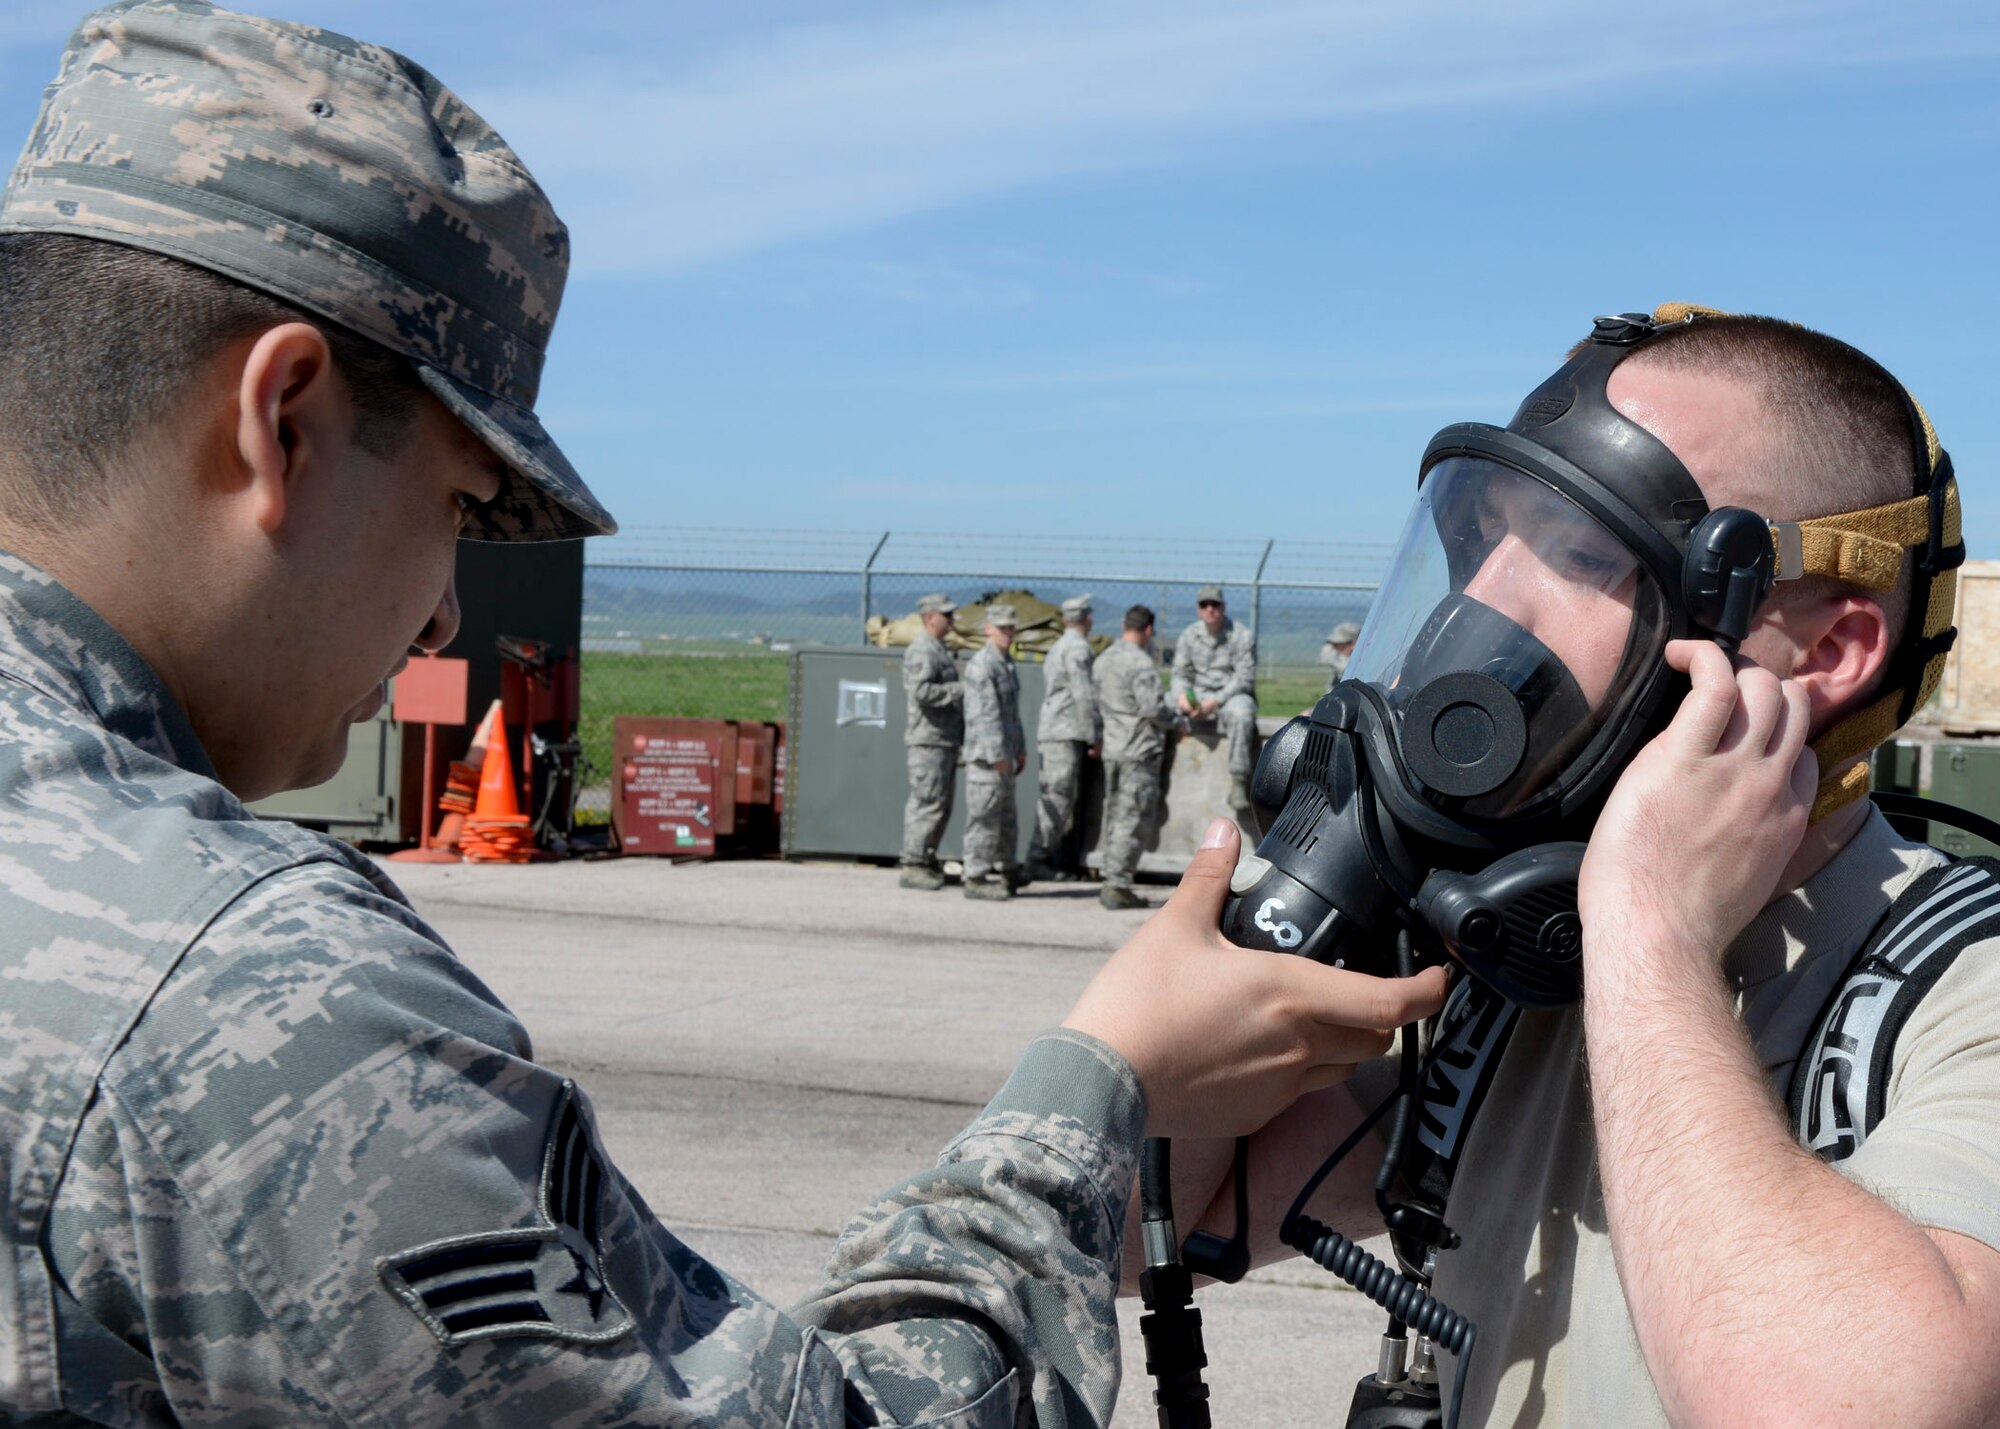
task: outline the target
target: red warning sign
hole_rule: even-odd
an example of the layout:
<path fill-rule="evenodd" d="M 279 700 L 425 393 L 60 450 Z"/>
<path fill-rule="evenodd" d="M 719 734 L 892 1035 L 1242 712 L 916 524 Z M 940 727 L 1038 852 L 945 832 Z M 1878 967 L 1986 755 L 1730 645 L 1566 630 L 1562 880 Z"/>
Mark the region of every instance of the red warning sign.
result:
<path fill-rule="evenodd" d="M 653 736 L 645 740 L 642 753 L 620 752 L 614 813 L 620 845 L 626 853 L 677 856 L 706 856 L 715 853 L 720 800 L 724 740 L 718 735 Z M 728 773 L 732 795 L 736 772 L 733 759 Z"/>

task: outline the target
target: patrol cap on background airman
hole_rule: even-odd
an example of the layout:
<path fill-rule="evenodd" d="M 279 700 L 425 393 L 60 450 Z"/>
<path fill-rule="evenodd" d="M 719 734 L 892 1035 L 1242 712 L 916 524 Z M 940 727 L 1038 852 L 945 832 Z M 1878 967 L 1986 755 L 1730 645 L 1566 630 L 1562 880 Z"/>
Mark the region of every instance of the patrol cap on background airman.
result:
<path fill-rule="evenodd" d="M 1328 642 L 1335 645 L 1350 644 L 1357 640 L 1361 627 L 1354 621 L 1343 621 L 1333 628 L 1328 638 Z"/>
<path fill-rule="evenodd" d="M 423 383 L 506 463 L 516 478 L 469 521 L 466 535 L 487 540 L 548 540 L 610 533 L 617 528 L 531 410 L 569 267 L 569 235 L 543 192 L 498 133 L 428 72 L 396 52 L 315 27 L 233 13 L 196 0 L 123 0 L 87 15 L 73 35 L 0 204 L 0 232 L 68 234 L 141 248 L 211 270 L 316 314 L 412 359 Z"/>
<path fill-rule="evenodd" d="M 995 603 L 987 606 L 984 613 L 985 624 L 999 628 L 1014 629 L 1017 625 L 1017 617 L 1014 605 L 1003 603 Z"/>
<path fill-rule="evenodd" d="M 929 594 L 919 598 L 916 608 L 920 615 L 934 614 L 954 614 L 958 608 L 945 594 Z"/>
<path fill-rule="evenodd" d="M 1224 601 L 1224 595 L 1223 588 L 1218 584 L 1211 583 L 1203 585 L 1197 590 L 1195 599 L 1198 606 L 1202 602 L 1213 601 L 1220 603 Z"/>
<path fill-rule="evenodd" d="M 1066 599 L 1062 602 L 1060 608 L 1063 619 L 1067 622 L 1072 622 L 1092 613 L 1092 598 L 1088 593 Z"/>

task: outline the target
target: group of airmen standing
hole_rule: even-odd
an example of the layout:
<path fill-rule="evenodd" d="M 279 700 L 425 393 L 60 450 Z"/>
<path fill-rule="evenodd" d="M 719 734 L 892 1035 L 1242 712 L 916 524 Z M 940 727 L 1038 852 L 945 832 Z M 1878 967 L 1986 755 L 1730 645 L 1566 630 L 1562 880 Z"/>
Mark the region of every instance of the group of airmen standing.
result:
<path fill-rule="evenodd" d="M 955 771 L 962 755 L 966 769 L 967 814 L 963 845 L 963 884 L 967 898 L 1004 900 L 1031 881 L 1068 881 L 1058 853 L 1075 814 L 1088 758 L 1103 760 L 1105 787 L 1100 903 L 1114 910 L 1147 906 L 1133 888 L 1144 830 L 1159 802 L 1167 732 L 1211 718 L 1229 743 L 1230 804 L 1244 811 L 1256 737 L 1254 633 L 1228 618 L 1222 588 L 1209 584 L 1197 592 L 1198 619 L 1183 632 L 1176 646 L 1170 701 L 1154 656 L 1155 612 L 1141 604 L 1125 611 L 1120 635 L 1100 656 L 1092 647 L 1093 605 L 1087 594 L 1062 602 L 1063 634 L 1044 657 L 1044 697 L 1037 728 L 1039 794 L 1028 860 L 1019 864 L 1015 782 L 1027 763 L 1017 675 L 1011 653 L 1017 622 L 1013 606 L 996 602 L 985 608 L 985 643 L 961 672 L 944 643 L 958 608 L 943 594 L 925 596 L 917 604 L 922 630 L 905 652 L 902 673 L 909 710 L 905 737 L 909 777 L 900 880 L 903 887 L 935 891 L 946 884 L 936 853 L 953 806 Z"/>

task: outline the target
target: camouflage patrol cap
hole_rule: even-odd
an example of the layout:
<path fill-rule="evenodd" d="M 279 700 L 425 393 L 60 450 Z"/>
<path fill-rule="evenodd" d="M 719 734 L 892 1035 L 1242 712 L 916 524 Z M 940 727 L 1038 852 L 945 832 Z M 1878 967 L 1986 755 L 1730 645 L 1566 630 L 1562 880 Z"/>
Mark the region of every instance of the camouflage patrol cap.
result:
<path fill-rule="evenodd" d="M 531 410 L 569 265 L 568 232 L 521 161 L 483 120 L 424 69 L 395 52 L 321 29 L 226 11 L 198 0 L 122 0 L 88 15 L 73 34 L 0 205 L 0 233 L 60 233 L 113 242 L 177 258 L 270 294 L 410 357 L 424 384 L 508 465 L 514 479 L 468 523 L 466 535 L 489 540 L 548 540 L 609 533 L 617 528 Z"/>
<path fill-rule="evenodd" d="M 1063 601 L 1060 607 L 1061 613 L 1065 620 L 1073 620 L 1092 613 L 1092 597 L 1087 594 L 1069 598 Z"/>
<path fill-rule="evenodd" d="M 922 596 L 917 603 L 918 614 L 954 614 L 958 607 L 945 595 L 940 593 Z"/>
<path fill-rule="evenodd" d="M 985 623 L 995 627 L 1012 629 L 1017 627 L 1017 616 L 1013 604 L 995 603 L 985 607 L 984 616 Z"/>
<path fill-rule="evenodd" d="M 1208 601 L 1223 602 L 1224 598 L 1223 588 L 1218 584 L 1207 584 L 1200 587 L 1196 593 L 1196 604 Z"/>
<path fill-rule="evenodd" d="M 1334 627 L 1328 637 L 1329 643 L 1338 644 L 1351 643 L 1358 639 L 1360 627 L 1355 621 L 1344 621 Z"/>

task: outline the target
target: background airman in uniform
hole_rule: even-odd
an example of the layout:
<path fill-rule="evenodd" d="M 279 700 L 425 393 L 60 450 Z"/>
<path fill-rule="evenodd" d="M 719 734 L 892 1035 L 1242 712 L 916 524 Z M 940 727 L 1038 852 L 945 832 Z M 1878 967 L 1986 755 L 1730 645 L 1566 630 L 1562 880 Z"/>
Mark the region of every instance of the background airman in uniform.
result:
<path fill-rule="evenodd" d="M 945 883 L 936 852 L 952 811 L 959 751 L 965 737 L 964 688 L 956 663 L 943 642 L 957 607 L 942 593 L 922 596 L 916 605 L 924 629 L 904 651 L 902 676 L 908 707 L 905 741 L 909 784 L 904 820 L 900 886 L 924 890 L 939 890 Z"/>
<path fill-rule="evenodd" d="M 1167 704 L 1153 652 L 1155 615 L 1147 606 L 1135 605 L 1125 613 L 1121 638 L 1095 660 L 1092 677 L 1102 720 L 1105 784 L 1100 903 L 1111 910 L 1147 907 L 1132 885 L 1137 868 L 1141 832 L 1158 804 L 1166 730 L 1188 726 Z"/>
<path fill-rule="evenodd" d="M 1329 689 L 1343 677 L 1360 631 L 1360 626 L 1355 621 L 1344 621 L 1335 625 L 1318 653 L 1317 663 L 1329 670 Z"/>
<path fill-rule="evenodd" d="M 1061 607 L 1065 631 L 1047 653 L 1044 663 L 1045 694 L 1038 724 L 1038 798 L 1035 832 L 1031 843 L 1027 874 L 1030 879 L 1068 878 L 1070 872 L 1059 867 L 1060 851 L 1075 809 L 1087 757 L 1097 754 L 1103 734 L 1091 674 L 1094 655 L 1089 639 L 1093 621 L 1091 597 L 1084 595 L 1065 600 Z"/>
<path fill-rule="evenodd" d="M 965 674 L 965 758 L 967 773 L 967 815 L 964 837 L 964 886 L 968 898 L 1001 899 L 1012 897 L 1021 875 L 1017 863 L 1016 779 L 1025 767 L 1025 741 L 1019 713 L 1019 681 L 1010 654 L 1017 618 L 1012 605 L 996 603 L 985 608 L 987 643 L 968 664 Z"/>
<path fill-rule="evenodd" d="M 1199 618 L 1181 633 L 1174 652 L 1173 675 L 1176 707 L 1190 720 L 1214 719 L 1229 745 L 1230 805 L 1239 810 L 1249 808 L 1248 781 L 1255 753 L 1257 708 L 1255 694 L 1256 652 L 1254 633 L 1228 617 L 1222 587 L 1213 584 L 1200 587 L 1196 596 Z"/>

